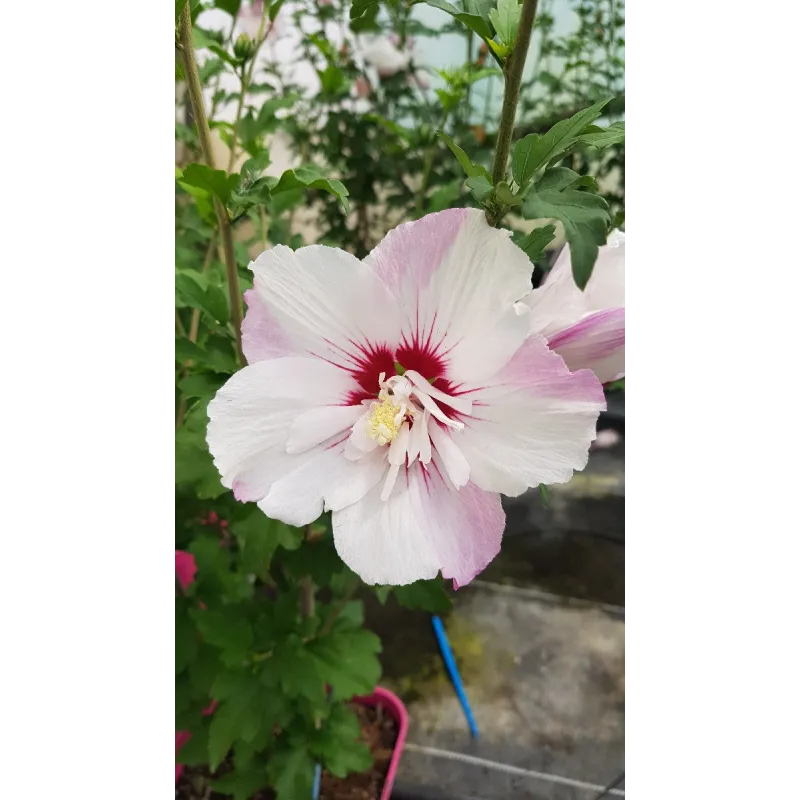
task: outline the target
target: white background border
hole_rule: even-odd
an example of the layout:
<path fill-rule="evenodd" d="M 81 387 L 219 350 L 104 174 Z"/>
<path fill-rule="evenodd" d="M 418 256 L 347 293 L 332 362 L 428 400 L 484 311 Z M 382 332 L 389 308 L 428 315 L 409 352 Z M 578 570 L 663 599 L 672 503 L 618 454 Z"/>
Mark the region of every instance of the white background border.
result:
<path fill-rule="evenodd" d="M 628 1 L 627 6 L 627 506 L 627 796 L 649 800 L 797 797 L 800 631 L 798 593 L 800 384 L 798 380 L 800 224 L 797 178 L 798 13 L 796 4 L 661 3 Z M 160 0 L 103 2 L 8 3 L 2 10 L 2 290 L 3 549 L 0 564 L 4 745 L 2 798 L 73 796 L 113 800 L 169 797 L 173 778 L 173 211 L 173 8 Z"/>

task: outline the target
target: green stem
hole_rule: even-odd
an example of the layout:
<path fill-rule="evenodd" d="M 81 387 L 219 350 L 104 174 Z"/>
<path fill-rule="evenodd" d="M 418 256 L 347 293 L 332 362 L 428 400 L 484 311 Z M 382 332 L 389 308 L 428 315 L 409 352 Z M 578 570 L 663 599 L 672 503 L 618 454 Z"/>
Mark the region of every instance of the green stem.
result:
<path fill-rule="evenodd" d="M 510 54 L 507 58 L 503 68 L 505 83 L 504 95 L 492 174 L 492 183 L 496 184 L 505 179 L 520 91 L 521 82 L 535 18 L 538 0 L 523 0 L 516 41 Z M 496 224 L 497 220 L 493 223 L 491 219 L 489 224 Z"/>
<path fill-rule="evenodd" d="M 190 3 L 186 2 L 181 13 L 179 33 L 186 80 L 202 154 L 207 166 L 214 170 L 213 150 L 210 131 L 205 111 L 200 80 L 192 40 L 192 29 Z M 242 348 L 241 336 L 242 312 L 242 299 L 239 283 L 230 222 L 227 211 L 221 202 L 215 196 L 214 203 L 223 248 L 231 312 L 231 323 L 235 332 L 237 354 L 241 365 L 245 363 Z"/>
<path fill-rule="evenodd" d="M 320 630 L 318 636 L 323 637 L 329 633 L 335 621 L 339 616 L 347 604 L 357 592 L 361 584 L 360 579 L 355 575 L 352 581 L 340 599 L 333 605 L 324 625 Z"/>
<path fill-rule="evenodd" d="M 302 618 L 307 619 L 314 616 L 315 612 L 315 597 L 314 584 L 310 575 L 306 575 L 299 579 L 300 599 L 300 609 Z M 304 539 L 307 543 L 311 537 L 312 525 L 310 524 L 305 527 Z"/>

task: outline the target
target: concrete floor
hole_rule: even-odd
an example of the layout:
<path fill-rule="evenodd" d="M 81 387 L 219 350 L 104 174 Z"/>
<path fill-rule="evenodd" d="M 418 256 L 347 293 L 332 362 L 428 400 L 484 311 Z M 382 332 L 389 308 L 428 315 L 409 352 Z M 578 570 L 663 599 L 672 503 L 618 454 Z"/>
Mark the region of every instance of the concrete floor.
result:
<path fill-rule="evenodd" d="M 480 731 L 480 739 L 471 739 L 462 711 L 441 662 L 428 615 L 397 608 L 368 606 L 368 618 L 384 639 L 384 682 L 407 702 L 411 724 L 395 791 L 397 800 L 414 797 L 456 800 L 590 800 L 624 771 L 624 451 L 621 447 L 593 453 L 588 469 L 565 487 L 551 487 L 547 509 L 534 492 L 507 504 L 508 528 L 502 556 L 474 582 L 456 593 L 454 609 L 444 621 Z M 608 797 L 624 797 L 624 780 Z"/>

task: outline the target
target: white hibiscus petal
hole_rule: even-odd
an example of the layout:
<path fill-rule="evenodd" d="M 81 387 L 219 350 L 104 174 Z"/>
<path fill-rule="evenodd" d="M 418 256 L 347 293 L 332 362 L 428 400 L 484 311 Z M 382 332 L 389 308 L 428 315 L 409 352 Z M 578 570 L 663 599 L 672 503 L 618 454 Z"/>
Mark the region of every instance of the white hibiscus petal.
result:
<path fill-rule="evenodd" d="M 430 438 L 453 485 L 457 488 L 464 486 L 468 483 L 470 476 L 470 465 L 452 437 L 438 425 L 434 423 L 429 426 Z"/>
<path fill-rule="evenodd" d="M 289 429 L 286 447 L 286 452 L 291 454 L 304 452 L 349 428 L 363 415 L 363 408 L 359 406 L 321 406 L 302 413 L 295 419 Z"/>
<path fill-rule="evenodd" d="M 399 477 L 388 500 L 380 500 L 381 487 L 376 487 L 355 504 L 333 514 L 334 541 L 337 551 L 344 561 L 368 584 L 405 585 L 421 579 L 431 579 L 441 571 L 444 577 L 454 579 L 461 585 L 467 583 L 486 566 L 499 551 L 505 519 L 498 494 L 485 493 L 470 483 L 457 494 L 449 488 L 436 467 L 429 472 L 416 464 Z"/>
<path fill-rule="evenodd" d="M 393 348 L 399 340 L 399 313 L 396 302 L 384 284 L 365 263 L 343 250 L 317 245 L 300 248 L 296 252 L 280 244 L 261 254 L 250 266 L 254 274 L 254 290 L 256 297 L 247 301 L 255 316 L 247 329 L 249 350 L 255 357 L 261 353 L 271 353 L 279 348 L 302 354 L 316 355 L 349 369 L 357 370 L 376 348 L 386 346 Z"/>
<path fill-rule="evenodd" d="M 570 479 L 574 471 L 583 469 L 587 463 L 589 446 L 596 436 L 596 421 L 605 404 L 602 387 L 594 374 L 587 370 L 571 373 L 560 357 L 548 348 L 542 337 L 531 336 L 512 360 L 489 381 L 470 387 L 473 400 L 473 416 L 466 419 L 465 430 L 451 434 L 471 466 L 471 480 L 486 491 L 499 491 L 512 496 L 520 493 L 522 483 L 530 487 L 540 484 L 564 483 Z"/>
<path fill-rule="evenodd" d="M 475 209 L 452 209 L 425 216 L 419 220 L 401 225 L 390 232 L 365 260 L 398 299 L 407 340 L 418 346 L 424 344 L 444 359 L 449 378 L 455 382 L 480 379 L 490 375 L 510 359 L 530 328 L 508 310 L 531 291 L 531 270 L 530 260 L 510 239 L 509 232 L 489 227 L 483 211 Z"/>
<path fill-rule="evenodd" d="M 231 488 L 239 500 L 259 500 L 266 495 L 271 484 L 297 467 L 306 456 L 286 454 L 286 444 L 289 428 L 298 415 L 318 404 L 339 404 L 354 388 L 355 382 L 349 374 L 320 360 L 291 357 L 259 362 L 245 368 L 230 378 L 209 404 L 208 413 L 210 420 L 207 431 L 207 441 L 224 486 Z"/>

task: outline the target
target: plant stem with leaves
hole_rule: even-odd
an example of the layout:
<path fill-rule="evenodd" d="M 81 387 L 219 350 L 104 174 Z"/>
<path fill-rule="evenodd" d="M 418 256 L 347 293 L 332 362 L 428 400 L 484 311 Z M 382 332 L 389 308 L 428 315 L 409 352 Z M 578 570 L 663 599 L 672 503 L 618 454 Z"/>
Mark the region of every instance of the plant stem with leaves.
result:
<path fill-rule="evenodd" d="M 238 138 L 238 132 L 243 111 L 245 98 L 252 82 L 257 58 L 262 46 L 272 29 L 272 22 L 266 32 L 264 31 L 270 7 L 270 3 L 264 2 L 258 30 L 255 39 L 256 45 L 248 65 L 242 68 L 242 72 L 240 76 L 240 91 L 234 123 L 227 170 L 230 174 L 233 169 L 236 157 L 236 150 Z"/>
<path fill-rule="evenodd" d="M 514 130 L 515 117 L 520 94 L 520 87 L 537 8 L 538 0 L 523 0 L 523 4 L 515 43 L 503 66 L 504 82 L 504 95 L 492 173 L 492 183 L 496 184 L 505 179 L 507 166 Z M 490 224 L 497 224 L 498 220 L 489 220 Z"/>
<path fill-rule="evenodd" d="M 202 154 L 207 166 L 214 170 L 213 150 L 210 130 L 205 111 L 199 74 L 193 46 L 190 3 L 186 2 L 181 12 L 179 28 L 180 44 L 187 86 L 196 126 Z M 235 334 L 237 355 L 240 364 L 244 365 L 241 336 L 242 310 L 242 301 L 232 235 L 230 220 L 226 209 L 218 198 L 214 196 L 214 203 L 223 249 L 230 303 L 230 319 Z"/>

